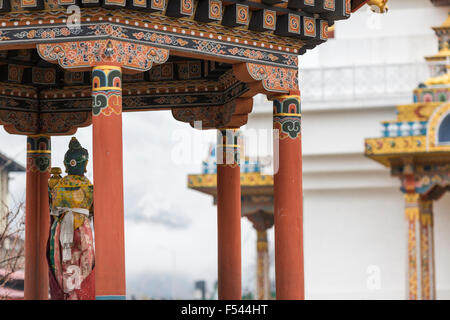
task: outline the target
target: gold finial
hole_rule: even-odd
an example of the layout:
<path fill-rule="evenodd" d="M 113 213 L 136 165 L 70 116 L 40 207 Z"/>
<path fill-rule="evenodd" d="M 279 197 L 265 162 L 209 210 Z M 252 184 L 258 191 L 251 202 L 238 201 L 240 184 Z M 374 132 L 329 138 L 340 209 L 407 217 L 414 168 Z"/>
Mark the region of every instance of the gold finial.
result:
<path fill-rule="evenodd" d="M 387 0 L 369 0 L 367 3 L 370 7 L 373 12 L 380 13 L 387 13 L 388 9 L 387 2 Z"/>
<path fill-rule="evenodd" d="M 59 167 L 52 167 L 50 173 L 53 175 L 60 175 L 62 172 L 61 168 Z"/>
<path fill-rule="evenodd" d="M 52 167 L 50 171 L 51 176 L 52 175 L 49 180 L 48 183 L 50 190 L 51 188 L 52 190 L 62 177 L 61 175 L 62 171 L 60 167 Z"/>
<path fill-rule="evenodd" d="M 445 42 L 443 42 L 440 49 L 438 53 L 432 56 L 427 56 L 426 55 L 425 60 L 429 62 L 440 61 L 446 61 L 450 56 L 450 51 L 449 44 L 446 40 Z"/>
<path fill-rule="evenodd" d="M 428 86 L 433 85 L 446 85 L 450 84 L 450 73 L 448 72 L 444 74 L 436 77 L 432 77 L 428 79 L 423 83 Z"/>

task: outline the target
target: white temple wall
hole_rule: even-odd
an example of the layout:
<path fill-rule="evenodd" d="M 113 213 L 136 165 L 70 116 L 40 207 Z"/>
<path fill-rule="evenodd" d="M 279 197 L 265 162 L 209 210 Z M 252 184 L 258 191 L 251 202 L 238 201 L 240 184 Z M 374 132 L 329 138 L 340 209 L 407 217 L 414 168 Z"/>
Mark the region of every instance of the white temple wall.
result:
<path fill-rule="evenodd" d="M 427 77 L 427 68 L 423 57 L 437 53 L 437 39 L 431 27 L 441 25 L 447 17 L 450 8 L 433 6 L 430 1 L 416 0 L 393 0 L 388 3 L 390 12 L 375 17 L 363 9 L 344 23 L 336 22 L 336 39 L 331 40 L 300 57 L 300 80 L 302 95 L 302 129 L 304 196 L 305 287 L 307 299 L 406 299 L 406 268 L 407 240 L 403 201 L 399 180 L 390 176 L 388 169 L 364 156 L 364 138 L 381 136 L 381 121 L 395 120 L 395 105 L 412 103 L 412 90 Z M 446 195 L 435 203 L 435 247 L 437 299 L 450 299 L 450 193 Z M 257 96 L 245 129 L 272 128 L 272 104 L 262 96 Z M 269 233 L 269 241 L 273 247 L 273 228 Z M 272 267 L 270 279 L 274 280 L 274 271 Z"/>

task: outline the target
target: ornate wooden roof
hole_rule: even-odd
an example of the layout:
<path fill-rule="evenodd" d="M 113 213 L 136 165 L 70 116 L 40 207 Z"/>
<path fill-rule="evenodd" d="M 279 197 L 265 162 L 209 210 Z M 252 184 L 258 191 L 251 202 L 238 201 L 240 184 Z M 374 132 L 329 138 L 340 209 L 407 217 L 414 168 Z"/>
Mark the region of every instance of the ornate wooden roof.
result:
<path fill-rule="evenodd" d="M 335 0 L 261 0 L 247 1 L 195 0 L 0 0 L 0 70 L 0 121 L 10 133 L 27 134 L 45 133 L 53 135 L 74 133 L 77 127 L 89 125 L 91 105 L 90 71 L 92 67 L 105 61 L 121 66 L 124 72 L 123 111 L 171 109 L 176 119 L 193 124 L 197 120 L 204 120 L 204 128 L 238 127 L 245 123 L 252 107 L 251 98 L 256 93 L 268 94 L 298 92 L 298 55 L 327 40 L 327 28 L 337 20 L 345 19 L 365 1 Z"/>

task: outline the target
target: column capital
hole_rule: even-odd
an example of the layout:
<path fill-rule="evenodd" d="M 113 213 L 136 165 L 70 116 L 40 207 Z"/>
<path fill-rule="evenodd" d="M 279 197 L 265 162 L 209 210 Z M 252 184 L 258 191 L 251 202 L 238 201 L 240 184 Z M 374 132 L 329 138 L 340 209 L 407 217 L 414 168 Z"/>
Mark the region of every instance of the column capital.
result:
<path fill-rule="evenodd" d="M 50 136 L 46 135 L 31 135 L 27 137 L 27 171 L 36 172 L 49 172 L 51 165 L 51 140 Z"/>
<path fill-rule="evenodd" d="M 235 167 L 240 165 L 240 151 L 242 143 L 241 137 L 240 130 L 235 128 L 223 128 L 217 130 L 217 142 L 216 151 L 217 165 L 219 165 Z"/>
<path fill-rule="evenodd" d="M 122 71 L 120 66 L 108 65 L 104 65 L 98 65 L 93 67 L 92 74 L 92 96 L 93 100 L 92 111 L 94 118 L 101 115 L 107 117 L 113 115 L 121 115 L 122 111 Z"/>
<path fill-rule="evenodd" d="M 281 141 L 287 138 L 292 139 L 300 139 L 301 131 L 301 110 L 300 95 L 279 95 L 273 97 L 273 125 L 275 130 L 279 130 L 279 135 Z"/>

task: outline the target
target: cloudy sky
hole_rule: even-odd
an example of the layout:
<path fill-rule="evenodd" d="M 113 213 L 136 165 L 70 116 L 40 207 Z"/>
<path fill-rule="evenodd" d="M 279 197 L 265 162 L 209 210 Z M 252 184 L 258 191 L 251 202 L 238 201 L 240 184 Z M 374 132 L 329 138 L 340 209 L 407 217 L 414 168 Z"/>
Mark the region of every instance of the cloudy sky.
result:
<path fill-rule="evenodd" d="M 210 196 L 187 189 L 187 175 L 191 173 L 200 173 L 201 163 L 207 156 L 210 143 L 215 141 L 215 130 L 202 131 L 194 130 L 187 124 L 176 121 L 168 111 L 127 113 L 123 115 L 124 185 L 127 288 L 127 296 L 163 298 L 192 298 L 194 291 L 194 282 L 202 279 L 207 281 L 207 289 L 211 291 L 217 278 L 217 230 L 216 209 Z M 243 291 L 255 290 L 256 235 L 247 219 L 242 219 L 242 241 Z M 0 129 L 1 151 L 25 166 L 26 148 L 26 137 L 11 135 Z M 25 200 L 25 173 L 11 174 L 10 190 L 12 204 Z M 63 157 L 71 137 L 52 137 L 52 166 L 63 167 Z M 75 135 L 92 156 L 92 128 L 80 128 Z M 93 182 L 92 161 L 89 162 L 87 175 Z"/>

